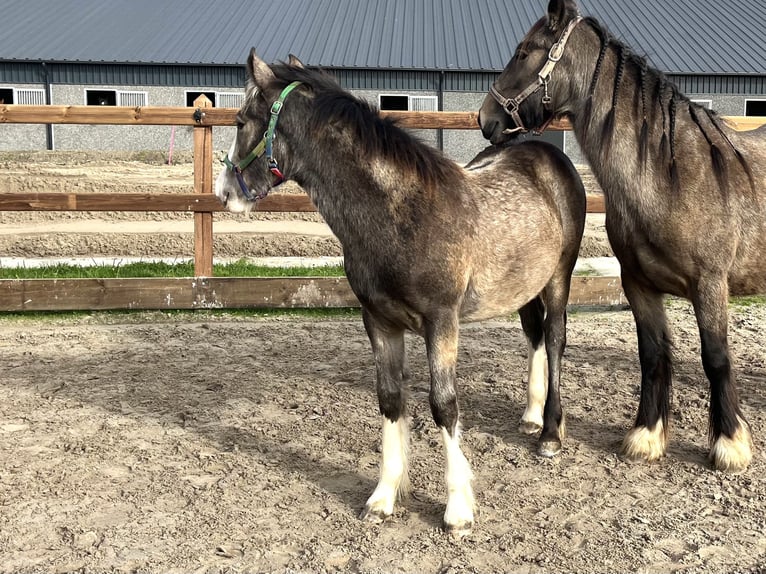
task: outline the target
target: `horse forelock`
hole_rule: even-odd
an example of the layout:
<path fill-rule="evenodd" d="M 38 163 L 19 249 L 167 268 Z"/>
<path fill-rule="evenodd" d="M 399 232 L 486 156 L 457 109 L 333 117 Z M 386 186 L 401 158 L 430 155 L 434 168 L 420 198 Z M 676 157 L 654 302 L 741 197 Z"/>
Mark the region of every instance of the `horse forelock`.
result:
<path fill-rule="evenodd" d="M 426 188 L 453 186 L 456 179 L 464 176 L 457 165 L 398 126 L 396 120 L 381 117 L 376 107 L 341 88 L 333 77 L 326 72 L 283 64 L 272 66 L 277 82 L 286 85 L 297 80 L 308 86 L 313 94 L 313 101 L 307 127 L 310 134 L 324 134 L 328 125 L 344 126 L 348 130 L 359 153 L 369 161 L 384 159 L 398 168 L 403 174 L 410 173 L 420 178 Z"/>

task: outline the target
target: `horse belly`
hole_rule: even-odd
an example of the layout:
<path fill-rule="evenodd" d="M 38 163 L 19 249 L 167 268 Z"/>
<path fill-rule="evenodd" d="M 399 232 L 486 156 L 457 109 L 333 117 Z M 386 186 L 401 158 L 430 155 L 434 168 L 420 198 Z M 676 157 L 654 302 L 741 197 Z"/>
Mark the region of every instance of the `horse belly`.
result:
<path fill-rule="evenodd" d="M 505 265 L 500 268 L 500 264 L 495 264 L 472 276 L 461 309 L 461 319 L 466 322 L 485 320 L 513 313 L 535 297 L 543 290 L 553 274 L 559 261 L 560 252 L 555 253 L 539 252 L 540 258 L 518 260 Z"/>

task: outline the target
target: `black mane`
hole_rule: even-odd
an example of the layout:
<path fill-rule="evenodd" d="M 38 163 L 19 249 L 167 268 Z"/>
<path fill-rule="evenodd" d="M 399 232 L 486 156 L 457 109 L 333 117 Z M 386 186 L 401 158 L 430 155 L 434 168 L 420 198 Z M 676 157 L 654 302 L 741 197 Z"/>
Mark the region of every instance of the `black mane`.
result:
<path fill-rule="evenodd" d="M 604 149 L 608 152 L 615 127 L 615 115 L 620 93 L 620 86 L 627 70 L 631 69 L 636 73 L 640 95 L 637 101 L 641 108 L 642 125 L 639 135 L 639 162 L 645 167 L 647 158 L 649 105 L 657 105 L 662 117 L 662 134 L 659 146 L 661 161 L 667 161 L 672 188 L 678 190 L 680 185 L 676 162 L 676 122 L 678 112 L 684 108 L 688 109 L 691 118 L 709 145 L 713 170 L 722 191 L 726 190 L 727 165 L 721 150 L 714 141 L 714 133 L 732 151 L 747 174 L 753 188 L 754 182 L 750 167 L 723 130 L 720 118 L 716 112 L 689 100 L 665 74 L 649 65 L 646 58 L 635 53 L 625 44 L 616 38 L 596 19 L 588 17 L 583 20 L 596 32 L 601 40 L 601 49 L 590 86 L 585 109 L 585 126 L 590 123 L 593 106 L 593 97 L 608 49 L 612 47 L 616 52 L 618 62 L 615 73 L 611 107 L 602 128 L 601 139 L 605 142 Z M 649 93 L 651 84 L 655 86 L 653 93 Z"/>
<path fill-rule="evenodd" d="M 462 178 L 462 172 L 456 164 L 397 125 L 395 120 L 381 117 L 376 107 L 342 89 L 331 75 L 325 72 L 284 64 L 276 64 L 272 69 L 278 81 L 286 85 L 297 80 L 311 87 L 315 98 L 309 128 L 312 132 L 321 130 L 329 123 L 340 123 L 350 128 L 360 153 L 368 158 L 383 157 L 404 171 L 417 175 L 428 190 L 437 186 L 454 187 L 455 178 Z"/>

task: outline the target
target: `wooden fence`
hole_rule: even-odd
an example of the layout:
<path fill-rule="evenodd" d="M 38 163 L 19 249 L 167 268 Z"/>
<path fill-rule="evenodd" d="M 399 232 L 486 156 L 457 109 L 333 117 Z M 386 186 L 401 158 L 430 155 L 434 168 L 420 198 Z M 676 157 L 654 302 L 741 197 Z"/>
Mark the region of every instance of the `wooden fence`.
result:
<path fill-rule="evenodd" d="M 129 107 L 0 105 L 0 123 L 30 124 L 186 125 L 194 127 L 194 193 L 172 195 L 88 193 L 0 193 L 0 211 L 175 211 L 194 212 L 194 278 L 66 279 L 0 280 L 0 311 L 152 309 L 279 308 L 302 307 L 357 307 L 358 303 L 345 278 L 213 278 L 213 213 L 224 210 L 213 193 L 213 126 L 234 126 L 237 109 L 213 108 L 204 94 L 194 102 L 194 107 Z M 569 303 L 576 305 L 619 305 L 625 303 L 618 277 L 575 277 Z M 425 129 L 477 129 L 477 114 L 468 112 L 383 112 L 397 118 L 402 127 Z M 306 195 L 273 193 L 258 204 L 257 211 L 287 212 L 308 212 L 316 209 Z M 726 118 L 738 129 L 753 129 L 764 122 L 762 118 Z M 588 196 L 588 212 L 604 212 L 603 197 Z M 551 129 L 569 129 L 565 121 L 552 124 Z"/>

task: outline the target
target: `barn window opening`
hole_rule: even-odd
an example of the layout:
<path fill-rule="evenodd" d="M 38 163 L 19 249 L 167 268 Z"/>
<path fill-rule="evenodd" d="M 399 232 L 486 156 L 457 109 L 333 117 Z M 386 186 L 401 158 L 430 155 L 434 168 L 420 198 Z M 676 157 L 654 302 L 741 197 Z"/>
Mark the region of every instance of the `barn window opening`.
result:
<path fill-rule="evenodd" d="M 148 105 L 148 96 L 147 92 L 139 91 L 101 90 L 85 90 L 86 105 L 116 106 L 141 107 Z"/>
<path fill-rule="evenodd" d="M 12 88 L 0 88 L 0 104 L 14 104 L 14 94 Z"/>
<path fill-rule="evenodd" d="M 747 100 L 745 106 L 745 116 L 766 116 L 766 100 Z"/>
<path fill-rule="evenodd" d="M 690 101 L 698 104 L 708 109 L 712 109 L 712 100 L 706 99 L 691 99 Z"/>
<path fill-rule="evenodd" d="M 379 97 L 379 109 L 383 111 L 409 111 L 409 96 L 405 95 L 387 95 L 381 94 Z"/>
<path fill-rule="evenodd" d="M 86 90 L 86 105 L 117 106 L 117 92 L 114 90 Z"/>
<path fill-rule="evenodd" d="M 381 94 L 379 97 L 379 109 L 382 111 L 438 111 L 438 98 L 435 96 L 417 96 L 402 94 L 403 95 Z"/>
<path fill-rule="evenodd" d="M 212 103 L 212 107 L 217 107 L 216 92 L 210 91 L 186 91 L 186 107 L 194 107 L 194 102 L 200 95 L 204 94 Z"/>

